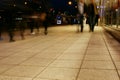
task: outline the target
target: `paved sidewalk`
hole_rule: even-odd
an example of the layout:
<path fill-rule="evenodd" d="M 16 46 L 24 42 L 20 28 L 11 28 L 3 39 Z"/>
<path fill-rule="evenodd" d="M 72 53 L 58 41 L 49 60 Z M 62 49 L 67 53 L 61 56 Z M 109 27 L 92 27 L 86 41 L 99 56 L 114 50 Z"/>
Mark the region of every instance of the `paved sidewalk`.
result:
<path fill-rule="evenodd" d="M 76 33 L 76 25 L 70 25 L 68 26 L 51 27 L 50 26 L 48 35 L 43 35 L 42 33 L 34 37 L 29 38 L 25 40 L 20 40 L 12 43 L 6 42 L 1 43 L 0 46 L 0 80 L 120 80 L 120 44 L 112 37 L 106 33 L 105 33 L 101 27 L 97 27 L 95 28 L 95 32 L 89 32 L 88 26 L 86 25 L 83 33 Z"/>

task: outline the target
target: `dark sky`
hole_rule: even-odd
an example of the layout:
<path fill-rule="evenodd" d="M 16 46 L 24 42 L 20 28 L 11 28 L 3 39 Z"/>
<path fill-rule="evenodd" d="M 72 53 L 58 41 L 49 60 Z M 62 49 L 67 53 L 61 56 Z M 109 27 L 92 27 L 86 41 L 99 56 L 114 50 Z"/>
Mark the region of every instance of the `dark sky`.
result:
<path fill-rule="evenodd" d="M 76 4 L 75 0 L 51 0 L 52 5 L 54 9 L 59 10 L 63 12 L 65 11 L 69 11 L 69 12 L 74 14 L 74 12 L 76 12 L 75 6 Z M 68 2 L 71 1 L 74 3 L 72 5 L 68 5 Z"/>
<path fill-rule="evenodd" d="M 69 0 L 51 0 L 52 5 L 54 8 L 61 9 L 65 9 L 67 6 L 67 1 Z"/>
<path fill-rule="evenodd" d="M 42 5 L 44 5 L 42 2 L 48 2 L 44 7 L 46 7 L 46 6 L 49 7 L 50 6 L 51 8 L 54 8 L 55 10 L 66 11 L 66 10 L 69 10 L 69 11 L 74 11 L 74 5 L 72 5 L 70 6 L 70 5 L 68 5 L 68 1 L 70 1 L 70 0 L 34 0 L 34 1 L 38 1 L 39 3 L 42 3 Z M 24 3 L 25 0 L 0 0 L 0 10 L 3 7 L 4 9 L 5 7 L 7 8 L 6 6 L 8 6 L 8 4 L 14 4 L 14 1 L 15 1 L 16 5 L 22 8 L 23 7 Z M 71 0 L 72 1 L 74 2 L 74 0 Z M 30 1 L 30 0 L 29 0 Z M 48 1 L 49 1 L 49 2 Z"/>

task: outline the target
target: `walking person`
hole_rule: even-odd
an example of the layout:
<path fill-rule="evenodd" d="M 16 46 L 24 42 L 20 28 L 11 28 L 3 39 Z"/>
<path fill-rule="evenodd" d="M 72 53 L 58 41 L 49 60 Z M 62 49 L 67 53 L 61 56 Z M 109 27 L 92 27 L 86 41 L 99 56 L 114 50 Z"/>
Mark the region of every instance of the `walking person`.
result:
<path fill-rule="evenodd" d="M 8 12 L 8 13 L 6 12 L 7 14 L 5 15 L 7 17 L 5 18 L 6 19 L 6 27 L 7 27 L 8 35 L 9 35 L 9 42 L 14 42 L 15 40 L 14 39 L 15 22 L 17 22 L 15 20 L 14 14 L 12 14 L 12 12 Z M 8 14 L 8 13 L 10 13 Z"/>
<path fill-rule="evenodd" d="M 0 40 L 3 40 L 2 36 L 3 24 L 3 19 L 1 15 L 0 18 Z"/>
<path fill-rule="evenodd" d="M 48 33 L 48 29 L 47 31 L 49 24 L 49 13 L 46 13 L 45 20 L 43 22 L 44 30 L 44 34 L 47 35 Z"/>
<path fill-rule="evenodd" d="M 117 15 L 117 29 L 120 24 L 120 0 L 118 0 L 117 5 L 117 10 L 118 8 Z"/>
<path fill-rule="evenodd" d="M 30 17 L 28 22 L 29 23 L 27 23 L 30 29 L 30 33 L 33 34 L 35 34 L 34 29 L 34 20 L 31 18 Z"/>
<path fill-rule="evenodd" d="M 23 17 L 23 19 L 19 21 L 19 27 L 21 39 L 24 40 L 25 39 L 24 35 L 25 31 L 26 23 L 24 19 Z"/>
<path fill-rule="evenodd" d="M 98 13 L 97 6 L 94 0 L 90 0 L 90 4 L 88 6 L 88 13 L 87 11 L 88 17 L 88 23 L 90 27 L 90 33 L 91 31 L 94 32 L 94 28 L 96 23 L 95 20 L 96 20 L 96 16 Z"/>
<path fill-rule="evenodd" d="M 41 20 L 43 24 L 44 28 L 44 34 L 47 35 L 48 34 L 48 30 L 47 30 L 50 23 L 50 14 L 47 12 L 43 12 L 41 15 Z"/>
<path fill-rule="evenodd" d="M 86 16 L 87 10 L 87 6 L 84 1 L 85 0 L 79 0 L 78 5 L 78 16 L 77 14 L 78 20 L 78 25 L 79 23 L 80 25 L 79 24 L 78 27 L 78 33 L 79 31 L 79 27 L 81 24 L 81 28 L 81 32 L 83 32 L 84 25 L 83 24 L 84 17 Z"/>
<path fill-rule="evenodd" d="M 99 14 L 96 14 L 95 19 L 95 25 L 97 25 L 98 26 Z"/>

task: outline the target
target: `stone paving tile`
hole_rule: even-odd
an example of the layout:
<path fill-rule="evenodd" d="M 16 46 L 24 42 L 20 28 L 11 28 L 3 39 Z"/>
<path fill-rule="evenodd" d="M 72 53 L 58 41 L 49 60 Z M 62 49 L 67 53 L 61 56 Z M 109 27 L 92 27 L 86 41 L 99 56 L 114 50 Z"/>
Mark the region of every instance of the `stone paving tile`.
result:
<path fill-rule="evenodd" d="M 80 68 L 81 62 L 82 61 L 77 60 L 79 61 L 69 60 L 55 60 L 54 62 L 49 65 L 49 67 L 53 67 L 64 68 Z"/>
<path fill-rule="evenodd" d="M 116 60 L 115 64 L 118 70 L 119 69 L 120 71 L 120 60 L 118 63 Z"/>
<path fill-rule="evenodd" d="M 99 55 L 95 54 L 97 55 L 87 55 L 85 56 L 85 60 L 100 60 L 107 61 L 107 60 L 111 61 L 111 59 L 110 55 Z"/>
<path fill-rule="evenodd" d="M 0 60 L 4 58 L 6 57 L 0 57 Z"/>
<path fill-rule="evenodd" d="M 5 51 L 6 50 L 0 52 L 0 57 L 6 57 L 10 55 L 15 54 L 14 52 L 8 51 L 7 50 Z"/>
<path fill-rule="evenodd" d="M 99 50 L 106 51 L 108 49 L 106 48 L 99 48 L 91 47 L 93 48 L 88 47 L 88 50 Z"/>
<path fill-rule="evenodd" d="M 44 67 L 30 66 L 17 66 L 13 68 L 12 68 L 9 70 L 1 74 L 1 75 L 6 76 L 10 76 L 23 77 L 28 77 L 33 78 L 34 77 L 41 72 L 44 68 Z"/>
<path fill-rule="evenodd" d="M 34 56 L 34 58 L 38 58 L 49 59 L 54 59 L 61 54 L 60 52 L 56 53 L 52 53 L 51 52 L 44 54 L 39 54 Z"/>
<path fill-rule="evenodd" d="M 57 80 L 55 79 L 47 79 L 36 78 L 34 79 L 32 80 Z"/>
<path fill-rule="evenodd" d="M 80 56 L 85 54 L 85 51 L 81 51 L 81 50 L 78 52 L 66 52 L 60 55 L 76 55 Z"/>
<path fill-rule="evenodd" d="M 33 57 L 33 58 L 27 60 L 20 64 L 20 65 L 33 66 L 42 66 L 42 67 L 46 66 L 54 60 L 52 59 L 46 59 L 42 58 L 44 59 L 40 58 Z"/>
<path fill-rule="evenodd" d="M 101 70 L 87 69 L 81 69 L 81 72 L 80 70 L 79 76 L 77 80 L 119 80 L 119 78 L 116 71 L 114 70 Z"/>
<path fill-rule="evenodd" d="M 120 55 L 112 55 L 112 59 L 115 61 L 120 61 Z"/>
<path fill-rule="evenodd" d="M 18 57 L 9 57 L 5 58 L 1 60 L 0 59 L 0 64 L 19 64 L 23 61 L 27 59 L 28 58 Z"/>
<path fill-rule="evenodd" d="M 0 80 L 32 80 L 32 78 L 19 77 L 9 76 L 1 76 L 0 74 Z"/>
<path fill-rule="evenodd" d="M 30 38 L 22 41 L 17 41 L 13 43 L 10 43 L 2 44 L 3 48 L 0 48 L 1 53 L 0 54 L 0 58 L 4 58 L 0 60 L 0 80 L 31 80 L 32 77 L 32 80 L 76 80 L 77 74 L 78 74 L 81 63 L 84 56 L 85 54 L 85 60 L 82 65 L 82 70 L 81 68 L 78 80 L 119 80 L 117 73 L 115 70 L 114 64 L 112 62 L 108 50 L 110 50 L 110 54 L 111 54 L 117 68 L 119 71 L 119 65 L 120 59 L 118 55 L 119 51 L 119 43 L 116 41 L 110 36 L 104 37 L 106 41 L 107 45 L 106 47 L 105 42 L 103 39 L 103 35 L 104 36 L 101 32 L 102 31 L 101 27 L 95 27 L 95 32 L 91 33 L 89 33 L 89 27 L 85 27 L 85 29 L 83 33 L 76 33 L 76 24 L 74 28 L 71 24 L 70 27 L 50 27 L 49 30 L 49 34 L 45 36 L 44 34 L 36 35 L 31 35 L 31 40 Z M 43 31 L 44 33 L 44 29 L 42 29 Z M 117 50 L 117 53 L 116 51 L 112 50 Z M 18 38 L 18 37 L 19 36 L 15 37 Z M 6 65 L 2 65 L 5 64 L 7 64 Z M 119 73 L 120 75 L 120 70 Z"/>
<path fill-rule="evenodd" d="M 15 66 L 16 65 L 0 65 L 0 74 L 9 69 Z"/>
<path fill-rule="evenodd" d="M 106 45 L 104 44 L 99 44 L 101 45 L 98 44 L 94 45 L 96 44 L 91 44 L 87 47 L 91 48 L 95 47 L 93 48 L 106 48 Z"/>
<path fill-rule="evenodd" d="M 76 77 L 78 72 L 78 69 L 74 69 L 62 68 L 49 68 L 51 67 L 48 68 L 41 73 L 41 74 L 37 76 L 37 78 L 41 78 L 45 79 L 43 78 L 48 79 L 52 79 L 55 80 L 53 79 L 58 80 L 75 80 Z"/>
<path fill-rule="evenodd" d="M 110 49 L 110 54 L 113 55 L 120 55 L 120 50 L 116 50 L 112 51 Z"/>
<path fill-rule="evenodd" d="M 109 50 L 120 50 L 120 46 L 119 48 L 120 44 L 119 46 L 109 47 L 108 46 Z"/>
<path fill-rule="evenodd" d="M 84 61 L 82 65 L 82 68 L 85 69 L 115 69 L 114 64 L 113 65 L 112 61 Z"/>
<path fill-rule="evenodd" d="M 118 70 L 119 75 L 120 77 L 120 70 Z"/>
<path fill-rule="evenodd" d="M 79 55 L 75 54 L 71 54 L 73 55 L 68 54 L 64 54 L 60 56 L 56 59 L 60 59 L 73 60 L 82 60 L 84 55 L 77 54 Z"/>
<path fill-rule="evenodd" d="M 109 54 L 108 50 L 99 50 L 101 49 L 95 50 L 94 49 L 92 50 L 93 49 L 89 50 L 91 49 L 87 50 L 86 54 L 89 55 L 97 55 L 106 54 L 110 55 Z"/>
<path fill-rule="evenodd" d="M 21 57 L 28 58 L 33 56 L 37 53 L 33 52 L 29 52 L 25 51 L 24 52 L 20 52 L 9 56 L 12 57 Z"/>
<path fill-rule="evenodd" d="M 74 46 L 69 48 L 68 50 L 85 50 L 87 46 L 83 46 L 79 47 L 79 44 L 78 46 Z"/>

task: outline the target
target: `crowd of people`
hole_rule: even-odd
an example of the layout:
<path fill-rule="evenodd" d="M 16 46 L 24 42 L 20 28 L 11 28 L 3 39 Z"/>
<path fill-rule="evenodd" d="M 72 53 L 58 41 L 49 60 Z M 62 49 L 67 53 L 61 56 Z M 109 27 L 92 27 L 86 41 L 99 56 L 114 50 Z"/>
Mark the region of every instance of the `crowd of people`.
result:
<path fill-rule="evenodd" d="M 25 18 L 22 16 L 21 16 L 17 18 L 16 17 L 14 14 L 9 12 L 9 14 L 5 14 L 5 18 L 1 16 L 0 17 L 0 41 L 3 40 L 2 33 L 3 31 L 4 33 L 4 29 L 8 34 L 9 38 L 9 42 L 14 42 L 15 40 L 14 41 L 14 36 L 16 31 L 19 30 L 20 34 L 22 40 L 26 38 L 24 37 L 25 29 L 28 29 L 26 28 L 30 29 L 30 34 L 36 34 L 34 32 L 34 28 L 38 29 L 37 30 L 37 33 L 39 33 L 39 27 L 42 26 L 44 27 L 44 34 L 47 35 L 48 33 L 47 29 L 49 25 L 50 21 L 49 22 L 50 18 L 49 20 L 49 14 L 46 12 L 41 13 L 39 18 L 38 19 L 36 18 L 28 17 L 30 18 Z"/>
<path fill-rule="evenodd" d="M 89 24 L 89 32 L 94 32 L 94 29 L 96 24 L 98 25 L 99 14 L 96 3 L 95 4 L 95 0 L 90 0 L 90 3 L 88 4 L 85 3 L 84 0 L 79 0 L 77 6 L 78 4 L 78 11 L 76 15 L 76 18 L 78 26 L 77 32 L 83 32 L 84 26 L 84 18 L 86 18 L 86 23 Z M 42 12 L 44 13 L 40 14 L 40 21 L 33 19 L 34 18 L 29 18 L 29 19 L 26 23 L 26 21 L 23 17 L 22 20 L 18 20 L 17 23 L 18 27 L 19 25 L 20 34 L 22 39 L 25 39 L 24 34 L 26 26 L 29 26 L 30 30 L 30 33 L 33 34 L 34 34 L 34 28 L 36 28 L 38 33 L 39 33 L 39 28 L 40 24 L 39 23 L 41 22 L 44 27 L 44 34 L 46 35 L 48 34 L 48 30 L 47 29 L 49 25 L 51 18 L 50 19 L 50 14 L 46 12 Z M 3 39 L 1 33 L 2 35 L 2 26 L 6 26 L 9 37 L 9 41 L 12 42 L 16 41 L 14 39 L 14 32 L 16 24 L 16 22 L 14 18 L 15 17 L 14 14 L 9 14 L 11 13 L 4 15 L 6 16 L 5 20 L 2 19 L 2 17 L 0 17 L 0 40 L 2 40 Z M 3 24 L 4 22 L 1 21 L 6 21 L 5 22 L 5 25 Z"/>
<path fill-rule="evenodd" d="M 48 33 L 47 29 L 49 25 L 50 21 L 50 14 L 45 12 L 45 13 L 43 12 L 40 16 L 40 21 L 36 20 L 33 18 L 28 18 L 30 19 L 26 21 L 28 22 L 26 22 L 25 18 L 18 18 L 17 22 L 15 19 L 15 16 L 16 18 L 15 14 L 12 13 L 14 12 L 5 12 L 8 13 L 4 15 L 6 16 L 5 20 L 2 19 L 2 17 L 0 17 L 0 40 L 2 40 L 2 34 L 1 36 L 2 30 L 2 26 L 6 26 L 9 37 L 9 41 L 12 42 L 16 41 L 14 39 L 14 34 L 16 26 L 19 26 L 20 33 L 21 37 L 21 39 L 25 39 L 24 34 L 26 26 L 29 26 L 30 30 L 31 35 L 32 34 L 35 34 L 33 30 L 35 29 L 33 28 L 36 28 L 38 33 L 39 33 L 39 25 L 40 27 L 39 23 L 41 22 L 44 27 L 44 34 L 47 35 Z M 90 32 L 93 32 L 94 30 L 95 24 L 97 23 L 98 19 L 98 12 L 97 7 L 94 0 L 89 0 L 91 1 L 89 5 L 85 5 L 87 4 L 83 1 L 85 0 L 79 0 L 78 5 L 78 14 L 76 14 L 77 20 L 78 25 L 81 26 L 81 30 L 80 31 L 83 32 L 84 25 L 83 22 L 85 16 L 87 20 L 88 25 L 89 23 L 90 28 Z M 79 26 L 78 30 L 79 32 L 79 27 L 80 28 Z M 6 21 L 4 22 L 1 21 Z"/>

